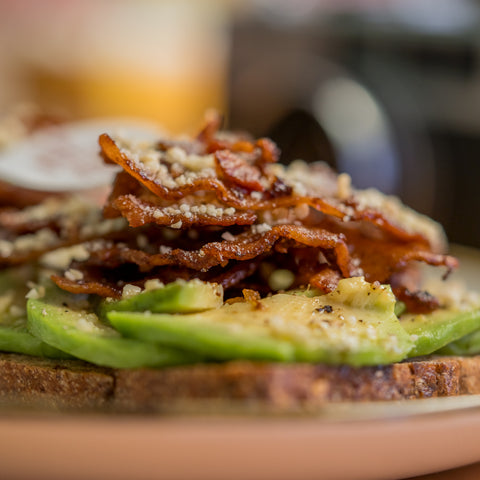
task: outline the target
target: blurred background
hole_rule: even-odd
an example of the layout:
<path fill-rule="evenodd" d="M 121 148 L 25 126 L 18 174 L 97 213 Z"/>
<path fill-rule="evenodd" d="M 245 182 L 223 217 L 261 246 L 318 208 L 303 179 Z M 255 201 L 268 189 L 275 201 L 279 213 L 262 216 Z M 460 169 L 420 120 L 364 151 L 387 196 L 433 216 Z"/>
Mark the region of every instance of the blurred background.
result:
<path fill-rule="evenodd" d="M 119 115 L 136 116 L 159 121 L 172 132 L 193 131 L 201 122 L 205 110 L 212 107 L 225 112 L 227 126 L 273 137 L 282 147 L 284 163 L 299 157 L 309 160 L 325 160 L 338 169 L 350 173 L 357 187 L 375 186 L 385 192 L 400 196 L 405 203 L 443 223 L 451 241 L 480 247 L 480 185 L 480 2 L 471 0 L 335 1 L 289 0 L 191 0 L 46 0 L 39 2 L 24 0 L 0 0 L 0 117 L 22 102 L 31 102 L 47 110 L 77 118 Z"/>

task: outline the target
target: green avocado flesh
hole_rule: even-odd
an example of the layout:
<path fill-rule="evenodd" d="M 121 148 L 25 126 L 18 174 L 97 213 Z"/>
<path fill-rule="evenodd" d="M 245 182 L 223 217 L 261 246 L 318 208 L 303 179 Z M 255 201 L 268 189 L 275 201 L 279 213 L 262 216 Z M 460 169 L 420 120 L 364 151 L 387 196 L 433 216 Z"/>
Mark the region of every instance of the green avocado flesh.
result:
<path fill-rule="evenodd" d="M 413 349 L 409 352 L 408 356 L 411 357 L 426 355 L 437 351 L 444 346 L 461 338 L 480 328 L 480 309 L 476 309 L 469 311 L 461 311 L 439 310 L 427 315 L 420 315 L 406 314 L 401 317 L 400 323 L 411 337 L 415 344 Z"/>
<path fill-rule="evenodd" d="M 99 310 L 100 316 L 103 317 L 110 311 L 139 311 L 137 312 L 149 311 L 153 313 L 185 313 L 198 312 L 220 307 L 223 303 L 223 289 L 220 285 L 202 282 L 198 280 L 193 280 L 189 282 L 179 281 L 168 284 L 162 288 L 142 292 L 129 298 L 124 299 L 117 301 L 105 301 L 101 303 Z"/>
<path fill-rule="evenodd" d="M 122 337 L 120 333 L 99 320 L 96 314 L 91 311 L 84 299 L 71 295 L 49 291 L 44 299 L 29 299 L 27 303 L 28 319 L 28 328 L 33 335 L 48 344 L 78 358 L 98 365 L 117 368 L 157 367 L 187 363 L 198 360 L 198 356 L 167 347 L 159 346 Z"/>
<path fill-rule="evenodd" d="M 303 295 L 277 294 L 253 304 L 244 301 L 225 305 L 220 308 L 200 313 L 179 315 L 112 311 L 107 313 L 107 318 L 116 329 L 126 336 L 154 344 L 181 348 L 215 360 L 224 360 L 240 358 L 262 360 L 316 362 L 333 364 L 370 365 L 390 363 L 403 359 L 412 347 L 409 336 L 401 326 L 394 312 L 396 300 L 389 287 L 372 285 L 359 278 L 340 280 L 337 290 L 327 295 L 310 297 Z"/>
<path fill-rule="evenodd" d="M 436 352 L 437 353 L 443 355 L 457 355 L 461 356 L 476 355 L 480 354 L 480 330 L 477 330 L 457 340 L 450 343 Z"/>
<path fill-rule="evenodd" d="M 48 283 L 44 298 L 30 298 L 25 309 L 26 281 L 34 275 L 21 269 L 0 274 L 0 288 L 3 293 L 0 297 L 0 350 L 49 357 L 75 357 L 98 365 L 116 368 L 158 367 L 207 361 L 224 361 L 236 359 L 288 362 L 312 362 L 358 366 L 386 364 L 412 357 L 437 352 L 443 354 L 480 354 L 480 308 L 467 311 L 439 310 L 427 315 L 414 315 L 404 311 L 406 307 L 396 300 L 389 286 L 370 284 L 360 277 L 340 280 L 336 290 L 323 296 L 317 290 L 297 290 L 273 295 L 255 302 L 243 300 L 223 304 L 223 290 L 217 285 L 197 281 L 177 282 L 116 301 L 102 301 L 94 311 L 94 303 L 88 296 L 65 293 Z"/>
<path fill-rule="evenodd" d="M 22 267 L 20 268 L 7 270 L 0 272 L 0 292 L 2 292 L 0 299 L 0 351 L 5 351 L 36 356 L 41 356 L 55 358 L 61 358 L 68 357 L 69 355 L 47 344 L 31 334 L 27 328 L 27 317 L 25 303 L 25 296 L 28 292 L 27 281 L 34 276 L 31 267 Z"/>

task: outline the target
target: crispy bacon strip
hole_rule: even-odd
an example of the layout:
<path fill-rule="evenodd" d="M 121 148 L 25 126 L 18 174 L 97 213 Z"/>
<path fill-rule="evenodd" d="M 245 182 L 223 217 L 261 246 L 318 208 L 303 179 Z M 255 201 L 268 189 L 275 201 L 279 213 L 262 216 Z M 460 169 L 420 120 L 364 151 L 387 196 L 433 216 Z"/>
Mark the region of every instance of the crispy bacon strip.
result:
<path fill-rule="evenodd" d="M 109 220 L 103 219 L 98 208 L 77 198 L 69 197 L 61 198 L 48 198 L 39 205 L 22 209 L 11 209 L 0 212 L 0 267 L 23 264 L 37 259 L 44 254 L 62 247 L 66 247 L 97 238 L 103 238 L 126 227 L 126 223 L 123 219 Z"/>
<path fill-rule="evenodd" d="M 58 230 L 58 219 L 51 217 L 39 219 L 31 219 L 30 221 L 22 215 L 22 210 L 10 208 L 6 209 L 0 211 L 0 229 L 14 236 L 19 236 L 35 232 L 47 228 L 53 231 Z"/>
<path fill-rule="evenodd" d="M 261 309 L 262 305 L 260 301 L 261 297 L 258 291 L 250 289 L 244 288 L 242 291 L 245 300 L 255 309 Z"/>
<path fill-rule="evenodd" d="M 98 281 L 91 280 L 85 281 L 79 281 L 71 280 L 65 277 L 57 275 L 52 275 L 51 279 L 60 288 L 71 293 L 80 294 L 95 294 L 105 298 L 109 297 L 112 298 L 117 299 L 121 298 L 122 293 L 122 289 L 117 286 L 110 284 L 110 286 L 106 280 Z"/>
<path fill-rule="evenodd" d="M 201 143 L 207 145 L 215 141 L 215 135 L 220 129 L 223 123 L 223 117 L 218 111 L 214 110 L 208 110 L 205 115 L 205 124 L 201 130 L 197 135 L 197 140 Z"/>
<path fill-rule="evenodd" d="M 257 167 L 248 163 L 245 159 L 227 150 L 220 150 L 215 153 L 215 158 L 218 170 L 221 176 L 230 182 L 240 187 L 242 187 L 250 191 L 262 192 L 266 190 L 266 186 L 261 182 L 262 178 L 262 171 Z"/>
<path fill-rule="evenodd" d="M 228 138 L 218 138 L 217 134 L 223 123 L 223 117 L 217 112 L 212 111 L 207 114 L 204 127 L 197 136 L 193 143 L 199 142 L 204 145 L 204 150 L 199 150 L 208 153 L 213 153 L 219 150 L 228 150 L 232 152 L 239 152 L 255 154 L 255 158 L 254 163 L 261 168 L 263 164 L 278 162 L 280 155 L 280 151 L 274 142 L 267 138 L 260 138 L 255 143 L 247 133 L 236 133 L 230 132 Z"/>
<path fill-rule="evenodd" d="M 404 287 L 392 288 L 397 299 L 404 302 L 408 311 L 420 314 L 427 314 L 439 308 L 440 304 L 439 300 L 428 292 L 419 290 L 413 292 Z"/>
<path fill-rule="evenodd" d="M 182 228 L 188 228 L 194 226 L 220 226 L 243 225 L 250 225 L 254 223 L 257 217 L 253 212 L 243 212 L 235 211 L 232 213 L 226 213 L 225 209 L 221 207 L 216 208 L 211 204 L 205 205 L 205 213 L 200 213 L 198 209 L 202 204 L 195 205 L 195 211 L 189 210 L 182 212 L 177 205 L 175 209 L 178 213 L 168 213 L 167 207 L 163 207 L 134 196 L 135 195 L 123 195 L 115 199 L 113 205 L 116 209 L 129 223 L 130 227 L 138 227 L 152 223 L 165 226 L 178 225 Z M 215 210 L 219 210 L 223 212 L 217 215 L 208 213 L 207 207 L 211 207 Z"/>
<path fill-rule="evenodd" d="M 184 185 L 173 188 L 169 188 L 160 183 L 150 174 L 146 171 L 141 169 L 138 164 L 121 151 L 113 140 L 107 134 L 102 134 L 99 139 L 100 145 L 105 156 L 123 168 L 127 173 L 135 178 L 153 193 L 159 197 L 168 200 L 177 200 L 196 192 L 201 191 L 214 191 L 218 196 L 220 200 L 229 205 L 244 206 L 241 193 L 227 188 L 220 180 L 214 177 L 200 178 Z"/>
<path fill-rule="evenodd" d="M 93 294 L 103 297 L 121 298 L 124 285 L 129 284 L 137 285 L 143 288 L 146 281 L 152 279 L 157 279 L 166 284 L 179 279 L 187 280 L 197 278 L 202 280 L 220 284 L 227 290 L 236 286 L 255 272 L 259 264 L 258 260 L 235 263 L 231 268 L 222 269 L 220 274 L 214 269 L 208 272 L 202 272 L 181 268 L 162 267 L 153 271 L 146 275 L 135 271 L 128 271 L 87 266 L 85 263 L 75 262 L 71 266 L 83 272 L 83 279 L 75 280 L 59 275 L 53 275 L 52 280 L 61 288 L 72 293 Z"/>
<path fill-rule="evenodd" d="M 384 232 L 387 233 L 393 237 L 405 241 L 423 242 L 426 246 L 428 243 L 427 239 L 419 233 L 413 232 L 409 232 L 389 220 L 382 214 L 370 208 L 356 211 L 355 212 L 350 220 L 363 221 L 374 225 Z"/>
<path fill-rule="evenodd" d="M 318 288 L 326 293 L 333 291 L 337 286 L 342 277 L 338 271 L 328 267 L 325 267 L 317 273 L 310 277 L 308 284 L 309 284 L 313 287 Z"/>
<path fill-rule="evenodd" d="M 350 276 L 353 270 L 350 265 L 350 257 L 343 235 L 338 235 L 319 228 L 309 228 L 293 225 L 276 225 L 270 230 L 261 234 L 242 234 L 236 237 L 231 241 L 211 242 L 196 250 L 173 249 L 167 252 L 150 255 L 142 251 L 125 247 L 116 246 L 103 250 L 99 249 L 91 253 L 89 263 L 99 265 L 109 264 L 110 268 L 127 263 L 133 263 L 137 265 L 144 271 L 148 271 L 155 267 L 167 265 L 176 265 L 196 270 L 206 271 L 218 265 L 225 266 L 231 260 L 245 261 L 253 259 L 271 251 L 275 247 L 277 251 L 284 252 L 288 251 L 289 246 L 301 245 L 333 251 L 335 255 L 338 267 L 344 277 Z"/>
<path fill-rule="evenodd" d="M 261 158 L 261 163 L 275 163 L 279 161 L 280 155 L 280 150 L 274 142 L 268 138 L 261 138 L 256 141 L 255 146 L 260 149 L 261 153 L 260 160 Z"/>
<path fill-rule="evenodd" d="M 447 273 L 458 267 L 458 261 L 453 257 L 447 255 L 437 254 L 427 250 L 424 243 L 405 242 L 401 242 L 393 240 L 375 241 L 358 235 L 353 239 L 351 233 L 347 235 L 347 240 L 352 258 L 358 263 L 365 275 L 366 281 L 372 281 L 389 282 L 392 276 L 414 262 L 422 262 L 434 266 L 443 266 L 447 268 Z"/>
<path fill-rule="evenodd" d="M 38 191 L 17 186 L 0 180 L 0 207 L 19 208 L 35 205 L 53 196 L 61 196 L 64 194 L 50 192 Z"/>
<path fill-rule="evenodd" d="M 260 259 L 252 259 L 254 260 L 240 262 L 216 276 L 213 276 L 209 281 L 220 284 L 226 290 L 235 286 L 255 273 L 260 263 Z"/>
<path fill-rule="evenodd" d="M 134 178 L 124 171 L 120 171 L 116 176 L 110 193 L 103 207 L 103 215 L 107 218 L 115 218 L 121 215 L 116 206 L 115 202 L 119 197 L 127 195 L 132 195 L 139 197 L 147 190 Z"/>

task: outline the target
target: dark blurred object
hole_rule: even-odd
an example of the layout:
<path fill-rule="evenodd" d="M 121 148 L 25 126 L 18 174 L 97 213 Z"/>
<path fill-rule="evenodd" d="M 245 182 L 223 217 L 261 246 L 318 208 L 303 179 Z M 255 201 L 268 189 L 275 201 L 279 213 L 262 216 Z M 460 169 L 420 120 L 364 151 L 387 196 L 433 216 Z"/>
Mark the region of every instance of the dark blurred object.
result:
<path fill-rule="evenodd" d="M 246 128 L 259 135 L 269 133 L 278 120 L 295 109 L 302 109 L 315 117 L 332 140 L 339 169 L 351 173 L 355 185 L 361 187 L 374 186 L 386 192 L 400 196 L 410 206 L 442 222 L 451 241 L 480 247 L 480 224 L 473 213 L 480 210 L 480 199 L 476 185 L 480 177 L 480 70 L 480 12 L 478 3 L 463 1 L 410 1 L 405 1 L 346 10 L 321 6 L 316 2 L 301 2 L 303 7 L 289 8 L 287 2 L 262 2 L 253 14 L 237 18 L 234 28 L 230 80 L 230 123 L 233 128 Z"/>
<path fill-rule="evenodd" d="M 275 141 L 281 150 L 281 156 L 280 161 L 285 164 L 290 164 L 293 160 L 301 158 L 307 162 L 312 162 L 316 161 L 320 158 L 333 168 L 337 169 L 337 164 L 334 149 L 331 142 L 326 133 L 314 116 L 307 112 L 300 109 L 295 109 L 282 118 L 267 134 L 268 137 Z"/>

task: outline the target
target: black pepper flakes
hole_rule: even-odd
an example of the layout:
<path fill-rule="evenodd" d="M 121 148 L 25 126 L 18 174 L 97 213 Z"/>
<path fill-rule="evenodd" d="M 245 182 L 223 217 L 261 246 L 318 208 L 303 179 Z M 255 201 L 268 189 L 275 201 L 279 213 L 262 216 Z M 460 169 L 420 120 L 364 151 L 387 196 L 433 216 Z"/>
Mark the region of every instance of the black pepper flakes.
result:
<path fill-rule="evenodd" d="M 333 311 L 333 307 L 330 305 L 325 305 L 315 309 L 320 313 L 332 313 Z"/>

